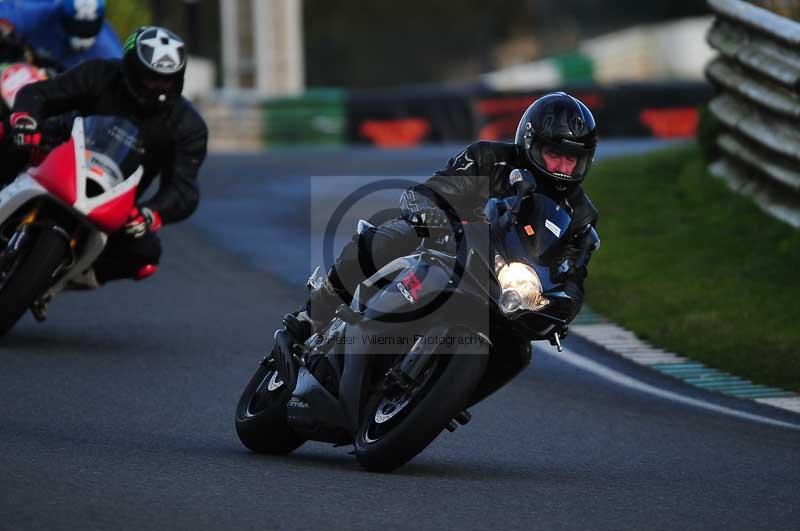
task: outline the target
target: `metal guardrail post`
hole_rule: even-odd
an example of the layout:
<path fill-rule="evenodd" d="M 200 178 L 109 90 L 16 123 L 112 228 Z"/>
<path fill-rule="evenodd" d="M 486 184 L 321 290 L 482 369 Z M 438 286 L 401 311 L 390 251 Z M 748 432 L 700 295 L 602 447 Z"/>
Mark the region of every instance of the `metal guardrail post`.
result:
<path fill-rule="evenodd" d="M 710 112 L 725 128 L 715 141 L 723 157 L 711 165 L 712 172 L 723 178 L 736 189 L 752 195 L 760 207 L 800 229 L 800 96 L 800 24 L 740 0 L 708 0 L 708 5 L 716 14 L 716 19 L 707 37 L 709 44 L 720 53 L 706 68 L 706 75 L 718 91 L 709 105 Z"/>

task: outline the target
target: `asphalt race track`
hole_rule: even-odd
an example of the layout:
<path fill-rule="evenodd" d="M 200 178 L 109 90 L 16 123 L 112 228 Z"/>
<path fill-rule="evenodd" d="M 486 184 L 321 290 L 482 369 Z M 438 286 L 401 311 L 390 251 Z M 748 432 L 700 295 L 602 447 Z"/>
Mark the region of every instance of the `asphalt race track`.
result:
<path fill-rule="evenodd" d="M 92 293 L 66 293 L 51 304 L 49 322 L 39 325 L 28 315 L 0 344 L 0 529 L 443 529 L 800 529 L 800 430 L 735 418 L 619 386 L 538 349 L 531 368 L 506 388 L 472 410 L 473 422 L 441 437 L 415 460 L 391 475 L 366 474 L 344 448 L 310 442 L 285 458 L 251 455 L 237 440 L 232 420 L 236 400 L 269 344 L 281 315 L 299 305 L 320 234 L 321 202 L 333 204 L 347 195 L 344 183 L 374 182 L 379 177 L 421 178 L 443 162 L 453 150 L 439 148 L 412 151 L 298 150 L 259 155 L 210 157 L 202 176 L 203 204 L 191 222 L 165 230 L 165 256 L 159 274 L 141 285 L 123 281 Z M 571 336 L 569 351 L 655 387 L 800 426 L 800 417 L 689 388 L 614 357 Z M 391 207 L 397 195 L 387 189 L 368 200 L 371 207 Z M 341 234 L 350 233 L 361 211 L 347 214 Z M 646 145 L 612 145 L 605 151 L 643 149 Z"/>

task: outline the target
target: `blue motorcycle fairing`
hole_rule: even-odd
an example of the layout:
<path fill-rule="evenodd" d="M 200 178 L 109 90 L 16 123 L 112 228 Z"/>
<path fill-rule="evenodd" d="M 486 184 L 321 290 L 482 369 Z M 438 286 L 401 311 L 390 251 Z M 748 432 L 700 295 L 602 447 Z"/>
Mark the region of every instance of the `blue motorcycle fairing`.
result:
<path fill-rule="evenodd" d="M 516 226 L 510 227 L 512 220 L 509 206 L 515 198 L 492 199 L 487 203 L 485 214 L 495 240 L 502 243 L 500 251 L 506 262 L 521 262 L 529 265 L 536 271 L 542 283 L 543 293 L 560 290 L 560 285 L 551 280 L 549 263 L 554 257 L 550 256 L 566 234 L 572 222 L 571 216 L 551 198 L 541 194 L 533 194 L 522 201 L 517 218 Z"/>

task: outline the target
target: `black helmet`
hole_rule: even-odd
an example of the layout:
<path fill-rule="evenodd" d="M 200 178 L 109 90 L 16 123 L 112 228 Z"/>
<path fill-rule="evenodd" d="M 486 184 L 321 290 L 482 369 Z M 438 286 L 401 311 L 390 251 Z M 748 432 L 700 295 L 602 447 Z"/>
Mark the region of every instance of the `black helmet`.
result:
<path fill-rule="evenodd" d="M 524 151 L 526 158 L 535 172 L 549 180 L 559 189 L 563 190 L 569 186 L 581 183 L 587 175 L 593 159 L 597 141 L 595 120 L 591 112 L 581 101 L 563 92 L 555 92 L 540 97 L 530 105 L 521 118 L 516 132 L 515 143 Z M 570 174 L 548 171 L 547 166 L 542 154 L 542 149 L 548 147 L 558 153 L 575 158 L 575 165 Z"/>
<path fill-rule="evenodd" d="M 138 28 L 126 40 L 123 47 L 123 74 L 126 85 L 140 106 L 148 111 L 172 105 L 176 102 L 182 92 L 187 59 L 184 43 L 177 35 L 164 28 L 151 26 Z"/>

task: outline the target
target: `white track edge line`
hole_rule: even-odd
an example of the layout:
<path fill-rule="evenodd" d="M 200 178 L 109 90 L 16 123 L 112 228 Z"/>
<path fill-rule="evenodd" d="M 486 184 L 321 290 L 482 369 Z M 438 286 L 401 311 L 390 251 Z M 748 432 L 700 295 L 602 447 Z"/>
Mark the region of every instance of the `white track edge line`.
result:
<path fill-rule="evenodd" d="M 722 406 L 655 387 L 609 368 L 599 363 L 577 354 L 568 349 L 564 349 L 561 353 L 550 349 L 540 349 L 539 352 L 543 352 L 581 369 L 585 370 L 614 383 L 668 400 L 681 403 L 695 407 L 712 411 L 725 415 L 756 422 L 800 431 L 800 424 L 796 424 L 773 419 L 769 417 L 753 414 Z"/>

